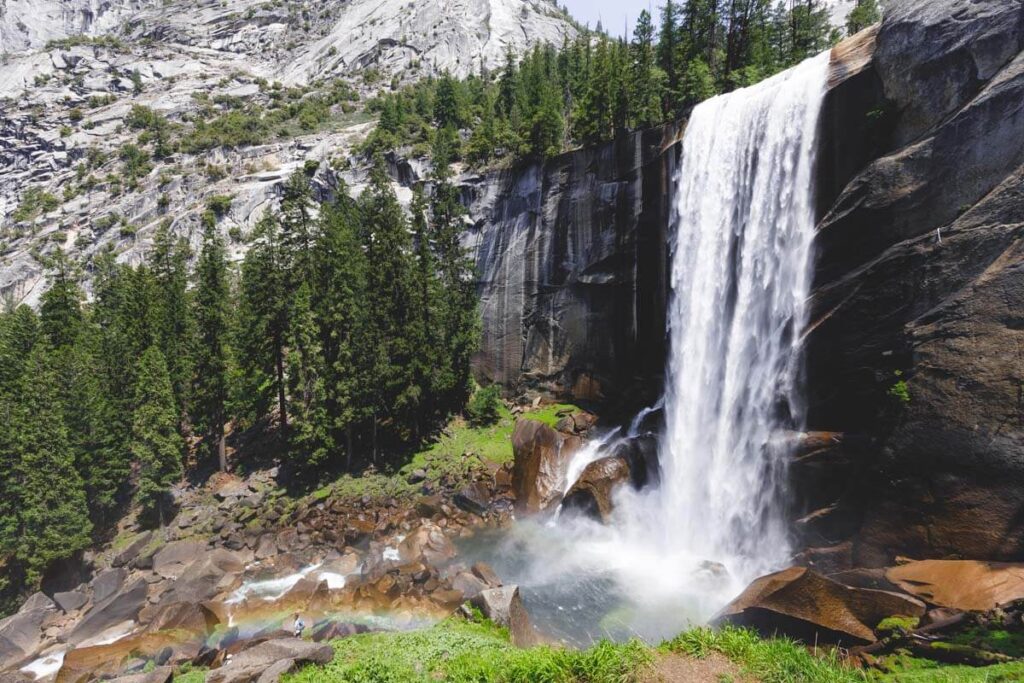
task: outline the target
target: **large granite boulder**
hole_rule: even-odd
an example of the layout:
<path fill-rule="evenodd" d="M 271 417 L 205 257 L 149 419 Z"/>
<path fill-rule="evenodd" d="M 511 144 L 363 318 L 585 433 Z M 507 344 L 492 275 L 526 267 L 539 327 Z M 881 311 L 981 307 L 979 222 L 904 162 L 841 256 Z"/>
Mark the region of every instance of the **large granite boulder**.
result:
<path fill-rule="evenodd" d="M 516 422 L 512 440 L 514 454 L 513 489 L 516 499 L 516 508 L 522 512 L 535 513 L 551 508 L 561 500 L 566 484 L 565 479 L 569 460 L 584 442 L 578 437 L 564 434 L 540 422 L 528 419 L 521 419 Z"/>
<path fill-rule="evenodd" d="M 308 663 L 327 664 L 333 659 L 334 651 L 329 645 L 305 641 L 294 638 L 278 638 L 259 643 L 235 656 L 227 665 L 209 672 L 206 677 L 206 683 L 250 683 L 254 681 L 269 683 L 288 671 L 297 663 Z M 271 669 L 274 674 L 273 678 L 260 678 Z"/>
<path fill-rule="evenodd" d="M 1006 563 L 947 560 L 925 560 L 886 569 L 885 578 L 898 586 L 903 590 L 937 606 L 966 611 L 986 611 L 1011 602 L 1024 599 L 1024 563 Z"/>
<path fill-rule="evenodd" d="M 147 604 L 148 586 L 144 578 L 140 578 L 133 581 L 103 602 L 94 604 L 77 625 L 73 628 L 68 637 L 68 642 L 72 644 L 83 643 L 113 626 L 129 621 L 135 621 L 139 613 Z"/>
<path fill-rule="evenodd" d="M 177 577 L 171 583 L 170 587 L 161 597 L 161 601 L 165 603 L 177 602 L 198 603 L 208 600 L 232 586 L 245 567 L 245 562 L 239 553 L 219 548 L 208 551 L 204 548 L 197 557 L 193 557 L 191 562 L 183 567 L 177 567 L 173 572 Z"/>
<path fill-rule="evenodd" d="M 584 469 L 579 478 L 566 494 L 563 503 L 563 509 L 576 511 L 606 523 L 610 520 L 613 509 L 613 492 L 617 487 L 630 481 L 631 477 L 630 467 L 626 458 L 613 456 L 601 459 L 591 463 Z"/>
<path fill-rule="evenodd" d="M 925 604 L 909 596 L 884 591 L 853 588 L 840 584 L 803 567 L 794 567 L 756 579 L 734 600 L 716 616 L 714 623 L 729 623 L 753 628 L 766 635 L 784 635 L 811 643 L 861 644 L 877 640 L 873 629 L 884 619 L 893 616 L 922 616 L 925 612 Z"/>
<path fill-rule="evenodd" d="M 508 629 L 513 644 L 519 647 L 529 647 L 538 643 L 537 635 L 530 622 L 528 613 L 523 605 L 518 586 L 512 585 L 484 590 L 471 599 L 471 604 L 475 606 L 489 619 L 499 625 Z"/>
<path fill-rule="evenodd" d="M 43 638 L 42 629 L 43 623 L 53 610 L 42 608 L 24 609 L 0 621 L 0 670 L 3 670 L 21 661 L 38 650 L 42 643 Z"/>
<path fill-rule="evenodd" d="M 819 226 L 818 260 L 807 345 L 808 415 L 811 426 L 870 436 L 875 442 L 853 471 L 845 464 L 803 486 L 829 492 L 833 499 L 815 501 L 809 511 L 841 503 L 836 525 L 818 524 L 815 533 L 836 542 L 852 540 L 852 562 L 877 567 L 891 565 L 898 554 L 929 559 L 952 556 L 1011 561 L 1024 556 L 1024 497 L 1024 422 L 1021 418 L 1020 388 L 1024 383 L 1024 368 L 1019 349 L 1024 348 L 1024 248 L 1024 63 L 1021 3 L 1001 0 L 908 0 L 890 5 L 878 33 L 873 72 L 885 96 L 873 102 L 861 92 L 837 92 L 831 111 L 856 112 L 875 121 L 883 152 L 847 179 L 834 179 L 844 187 Z M 834 121 L 826 120 L 826 138 L 851 135 Z"/>

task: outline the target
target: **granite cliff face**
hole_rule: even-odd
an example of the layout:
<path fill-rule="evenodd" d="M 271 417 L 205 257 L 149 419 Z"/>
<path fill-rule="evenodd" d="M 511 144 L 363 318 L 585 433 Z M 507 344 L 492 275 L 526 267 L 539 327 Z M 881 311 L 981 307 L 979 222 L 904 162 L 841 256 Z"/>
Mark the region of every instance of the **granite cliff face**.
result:
<path fill-rule="evenodd" d="M 376 68 L 388 78 L 419 70 L 437 73 L 447 70 L 462 76 L 502 64 L 508 49 L 520 54 L 537 42 L 559 43 L 576 32 L 567 15 L 549 0 L 417 0 L 332 0 L 312 4 L 292 1 L 270 3 L 259 0 L 235 0 L 228 2 L 203 0 L 6 0 L 0 4 L 0 53 L 14 53 L 43 48 L 47 43 L 77 36 L 114 36 L 128 40 L 148 39 L 178 46 L 247 55 L 253 66 L 270 71 L 287 83 L 304 83 L 314 79 Z"/>
<path fill-rule="evenodd" d="M 819 226 L 819 262 L 812 328 L 807 336 L 812 424 L 870 437 L 871 445 L 859 453 L 855 481 L 819 512 L 815 526 L 819 540 L 854 540 L 841 553 L 858 564 L 880 564 L 897 555 L 1007 559 L 1024 557 L 1024 504 L 1019 493 L 1024 479 L 1024 207 L 1021 201 L 1024 188 L 1024 8 L 1020 1 L 908 0 L 890 3 L 878 35 L 873 70 L 882 89 L 875 105 L 864 101 L 846 104 L 882 122 L 873 142 L 882 152 L 847 183 Z M 843 133 L 832 126 L 829 136 Z"/>
<path fill-rule="evenodd" d="M 473 224 L 465 239 L 475 254 L 480 275 L 484 337 L 476 368 L 483 377 L 512 386 L 529 387 L 617 404 L 633 389 L 643 390 L 629 402 L 641 402 L 647 394 L 657 395 L 664 356 L 669 193 L 680 128 L 670 127 L 627 135 L 614 143 L 561 156 L 548 163 L 464 180 L 464 191 Z"/>

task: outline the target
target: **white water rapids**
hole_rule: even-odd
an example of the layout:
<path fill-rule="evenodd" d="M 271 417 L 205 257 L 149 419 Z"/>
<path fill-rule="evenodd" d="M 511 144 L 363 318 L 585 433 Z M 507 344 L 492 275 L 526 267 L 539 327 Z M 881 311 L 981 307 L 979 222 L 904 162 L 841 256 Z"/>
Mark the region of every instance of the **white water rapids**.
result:
<path fill-rule="evenodd" d="M 530 612 L 539 611 L 542 625 L 576 641 L 637 634 L 652 640 L 671 636 L 692 623 L 704 622 L 756 577 L 786 565 L 790 558 L 785 506 L 786 452 L 770 445 L 777 430 L 803 428 L 803 408 L 800 398 L 801 336 L 806 323 L 805 303 L 809 294 L 815 214 L 815 171 L 819 119 L 825 92 L 829 56 L 827 52 L 755 86 L 709 100 L 695 108 L 686 129 L 673 197 L 674 240 L 671 246 L 670 351 L 663 407 L 665 425 L 659 444 L 660 484 L 638 492 L 625 485 L 616 491 L 614 516 L 608 526 L 563 514 L 551 525 L 520 522 L 491 561 L 523 585 Z M 588 463 L 611 454 L 622 439 L 622 429 L 594 439 L 569 465 L 566 480 L 570 487 Z M 626 433 L 634 436 L 650 409 L 637 417 Z"/>

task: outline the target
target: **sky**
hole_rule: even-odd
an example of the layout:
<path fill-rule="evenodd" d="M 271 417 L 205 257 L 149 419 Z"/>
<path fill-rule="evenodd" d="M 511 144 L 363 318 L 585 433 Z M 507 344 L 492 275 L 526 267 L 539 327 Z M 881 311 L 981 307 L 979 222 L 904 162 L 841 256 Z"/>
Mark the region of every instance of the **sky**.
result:
<path fill-rule="evenodd" d="M 592 28 L 596 26 L 599 19 L 604 27 L 612 35 L 621 36 L 627 27 L 626 35 L 631 35 L 638 15 L 644 9 L 649 9 L 653 15 L 657 17 L 657 10 L 662 0 L 559 0 L 559 4 L 566 6 L 574 18 L 583 23 L 588 23 Z M 624 27 L 624 17 L 627 23 Z"/>

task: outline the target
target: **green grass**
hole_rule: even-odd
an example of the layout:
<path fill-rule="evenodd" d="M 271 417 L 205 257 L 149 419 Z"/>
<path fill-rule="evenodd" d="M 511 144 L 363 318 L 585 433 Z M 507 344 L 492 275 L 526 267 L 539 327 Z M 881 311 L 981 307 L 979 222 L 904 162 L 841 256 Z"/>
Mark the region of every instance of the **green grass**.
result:
<path fill-rule="evenodd" d="M 454 419 L 438 441 L 418 451 L 394 474 L 381 473 L 364 476 L 344 475 L 333 483 L 315 492 L 312 496 L 319 501 L 333 494 L 344 499 L 353 499 L 365 496 L 376 499 L 391 497 L 408 497 L 418 494 L 422 484 L 409 484 L 407 480 L 412 471 L 423 470 L 427 475 L 427 481 L 437 482 L 446 477 L 455 482 L 470 479 L 472 473 L 483 466 L 483 459 L 502 464 L 512 460 L 511 438 L 514 422 L 511 413 L 503 406 L 497 424 L 486 427 L 473 427 L 460 418 Z"/>
<path fill-rule="evenodd" d="M 541 422 L 553 428 L 562 417 L 560 414 L 570 413 L 571 414 L 579 412 L 580 408 L 570 404 L 560 404 L 562 403 L 543 406 L 536 410 L 523 415 L 524 418 Z"/>
<path fill-rule="evenodd" d="M 624 644 L 601 643 L 584 652 L 544 646 L 523 650 L 512 646 L 505 631 L 490 624 L 479 624 L 450 620 L 429 629 L 410 632 L 365 634 L 333 642 L 336 658 L 326 666 L 311 666 L 283 679 L 284 683 L 426 683 L 440 680 L 461 683 L 626 683 L 637 680 L 654 658 L 650 649 L 636 641 Z"/>
<path fill-rule="evenodd" d="M 1024 632 L 999 629 L 987 630 L 975 627 L 957 634 L 949 640 L 953 643 L 960 645 L 967 645 L 1007 655 L 1017 659 L 1024 659 Z"/>
<path fill-rule="evenodd" d="M 173 683 L 204 683 L 205 680 L 206 670 L 200 669 L 196 669 L 174 675 Z"/>
<path fill-rule="evenodd" d="M 981 667 L 941 665 L 930 660 L 915 658 L 907 656 L 895 656 L 885 658 L 885 664 L 894 671 L 886 674 L 873 672 L 869 680 L 875 683 L 1017 683 L 1024 680 L 1024 662 L 1017 662 Z"/>
<path fill-rule="evenodd" d="M 715 652 L 722 654 L 742 668 L 744 674 L 754 677 L 763 683 L 846 683 L 863 682 L 867 680 L 864 673 L 843 666 L 835 654 L 826 653 L 816 656 L 798 643 L 785 639 L 764 640 L 749 630 L 728 627 L 718 631 L 707 628 L 697 628 L 679 635 L 661 646 L 663 650 L 701 658 Z"/>

